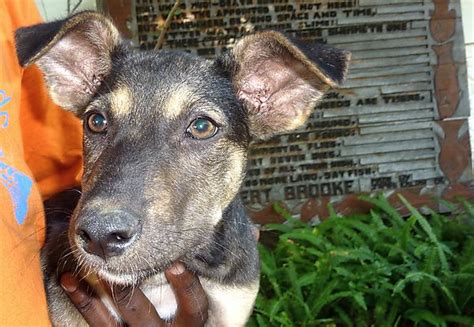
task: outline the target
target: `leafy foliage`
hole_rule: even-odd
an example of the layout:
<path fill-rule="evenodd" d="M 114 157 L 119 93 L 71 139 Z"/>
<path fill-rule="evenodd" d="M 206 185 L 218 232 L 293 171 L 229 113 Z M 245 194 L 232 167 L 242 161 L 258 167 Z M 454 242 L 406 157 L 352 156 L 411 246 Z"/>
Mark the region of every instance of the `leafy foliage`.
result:
<path fill-rule="evenodd" d="M 267 225 L 265 234 L 272 233 L 277 240 L 273 247 L 260 245 L 261 263 L 261 287 L 249 326 L 474 326 L 474 205 L 464 201 L 462 208 L 449 217 L 433 212 L 427 216 L 423 215 L 401 197 L 402 202 L 411 211 L 411 216 L 404 220 L 383 196 L 363 198 L 375 206 L 370 214 L 345 217 L 336 216 L 333 209 L 330 218 L 315 226 L 304 224 L 286 215 L 288 223 Z"/>

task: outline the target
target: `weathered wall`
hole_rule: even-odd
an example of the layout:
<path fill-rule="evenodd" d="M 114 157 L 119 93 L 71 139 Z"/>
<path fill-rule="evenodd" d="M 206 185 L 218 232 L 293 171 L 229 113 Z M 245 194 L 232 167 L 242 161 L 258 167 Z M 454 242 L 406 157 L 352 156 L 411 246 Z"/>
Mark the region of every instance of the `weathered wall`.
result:
<path fill-rule="evenodd" d="M 473 112 L 474 108 L 472 104 L 474 103 L 474 1 L 470 0 L 461 0 L 462 18 L 465 47 L 467 67 L 468 86 L 471 110 L 471 114 L 469 119 L 470 133 L 470 143 L 473 144 L 474 142 L 474 117 Z M 474 152 L 471 151 L 471 161 L 474 161 Z"/>
<path fill-rule="evenodd" d="M 471 170 L 468 125 L 469 107 L 466 77 L 466 64 L 459 1 L 449 0 L 418 1 L 406 0 L 391 1 L 375 0 L 331 1 L 253 0 L 223 1 L 183 1 L 181 8 L 167 33 L 166 47 L 186 50 L 209 57 L 220 54 L 223 48 L 232 46 L 236 38 L 258 29 L 275 28 L 305 39 L 323 42 L 352 51 L 353 57 L 347 82 L 342 90 L 331 92 L 317 108 L 306 126 L 295 133 L 279 136 L 267 142 L 255 144 L 250 153 L 250 168 L 242 193 L 243 200 L 251 210 L 260 211 L 273 202 L 281 200 L 294 213 L 301 213 L 304 220 L 327 214 L 326 204 L 332 202 L 339 211 L 354 210 L 359 206 L 355 194 L 382 191 L 391 194 L 393 190 L 400 190 L 415 203 L 432 205 L 431 195 L 450 197 L 455 193 L 470 194 L 470 189 L 461 183 L 471 179 Z M 133 6 L 136 30 L 135 41 L 143 48 L 152 48 L 173 1 L 135 0 Z M 264 215 L 256 214 L 257 220 L 268 215 L 266 209 Z"/>

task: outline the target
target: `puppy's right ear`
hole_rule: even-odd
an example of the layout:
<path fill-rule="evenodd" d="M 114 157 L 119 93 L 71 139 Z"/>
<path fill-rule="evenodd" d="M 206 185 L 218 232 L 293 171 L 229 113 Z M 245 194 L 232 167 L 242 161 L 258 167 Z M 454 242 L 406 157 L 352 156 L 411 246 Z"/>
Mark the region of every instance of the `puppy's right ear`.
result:
<path fill-rule="evenodd" d="M 107 75 L 112 71 L 112 56 L 120 43 L 119 33 L 110 20 L 101 14 L 94 12 L 83 12 L 63 20 L 26 27 L 18 29 L 15 34 L 17 55 L 22 66 L 27 66 L 35 62 L 43 72 L 51 96 L 54 102 L 63 108 L 77 113 L 88 104 Z"/>

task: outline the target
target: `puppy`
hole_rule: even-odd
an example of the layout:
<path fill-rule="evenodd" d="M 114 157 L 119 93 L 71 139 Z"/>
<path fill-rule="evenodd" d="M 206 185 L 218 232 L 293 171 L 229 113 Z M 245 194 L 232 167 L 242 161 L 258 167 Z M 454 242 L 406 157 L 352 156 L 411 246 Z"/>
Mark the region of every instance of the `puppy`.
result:
<path fill-rule="evenodd" d="M 84 126 L 84 170 L 81 196 L 69 222 L 50 220 L 45 248 L 42 255 L 50 316 L 54 325 L 75 326 L 87 325 L 57 283 L 62 271 L 72 271 L 83 277 L 97 276 L 111 283 L 140 286 L 163 318 L 172 318 L 176 309 L 176 300 L 162 272 L 178 259 L 198 275 L 210 303 L 208 326 L 243 326 L 251 313 L 259 284 L 258 255 L 250 221 L 239 198 L 239 190 L 246 171 L 247 151 L 252 140 L 267 139 L 278 133 L 286 133 L 303 125 L 317 102 L 327 90 L 344 81 L 349 53 L 318 44 L 303 44 L 273 30 L 243 37 L 232 49 L 214 60 L 207 60 L 184 52 L 166 51 L 136 51 L 126 47 L 111 21 L 99 13 L 83 12 L 63 20 L 22 28 L 16 31 L 17 53 L 22 67 L 36 63 L 43 72 L 51 96 L 55 103 L 82 119 Z M 120 319 L 110 303 L 110 310 Z"/>

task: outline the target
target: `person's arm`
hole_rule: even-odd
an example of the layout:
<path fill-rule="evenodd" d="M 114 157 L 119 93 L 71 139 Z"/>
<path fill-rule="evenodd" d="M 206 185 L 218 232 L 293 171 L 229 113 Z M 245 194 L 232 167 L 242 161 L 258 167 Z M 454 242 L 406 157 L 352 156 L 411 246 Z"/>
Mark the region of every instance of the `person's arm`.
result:
<path fill-rule="evenodd" d="M 168 322 L 161 319 L 153 306 L 139 288 L 132 289 L 132 287 L 122 288 L 114 287 L 113 291 L 117 307 L 121 315 L 127 326 L 134 327 L 142 326 L 175 327 L 196 327 L 203 326 L 207 320 L 208 310 L 208 301 L 197 276 L 186 270 L 181 263 L 177 263 L 164 272 L 175 293 L 177 300 L 178 306 L 176 315 L 173 321 Z M 111 315 L 103 303 L 98 298 L 91 296 L 87 289 L 88 286 L 79 282 L 72 274 L 66 273 L 61 276 L 61 284 L 73 303 L 88 323 L 92 326 L 118 326 L 117 322 Z"/>

